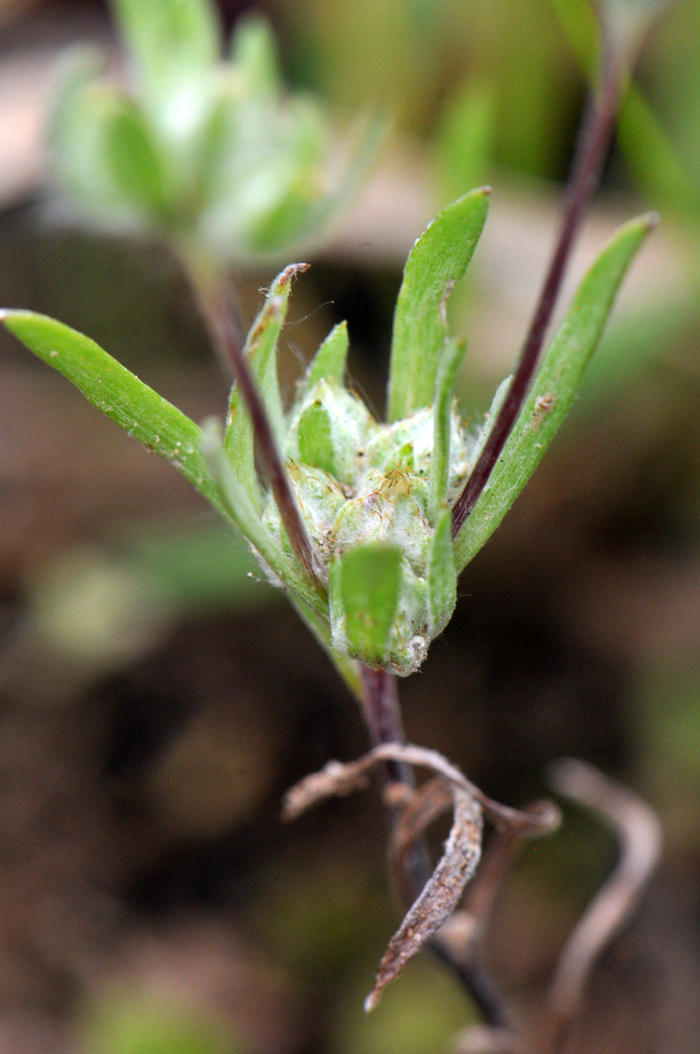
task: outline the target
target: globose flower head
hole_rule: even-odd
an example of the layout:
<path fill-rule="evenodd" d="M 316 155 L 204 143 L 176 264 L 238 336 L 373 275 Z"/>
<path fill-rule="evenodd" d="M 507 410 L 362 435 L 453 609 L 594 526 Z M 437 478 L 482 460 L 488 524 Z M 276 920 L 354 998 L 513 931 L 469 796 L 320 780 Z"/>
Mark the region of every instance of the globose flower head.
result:
<path fill-rule="evenodd" d="M 481 189 L 463 197 L 441 215 L 416 244 L 407 265 L 395 319 L 387 423 L 378 423 L 358 396 L 343 385 L 349 333 L 343 322 L 330 333 L 309 367 L 288 415 L 283 415 L 274 369 L 274 346 L 285 315 L 294 266 L 278 277 L 251 332 L 246 352 L 285 461 L 287 475 L 312 546 L 318 557 L 328 592 L 311 602 L 326 626 L 334 653 L 403 675 L 413 673 L 424 661 L 431 640 L 445 628 L 456 601 L 456 571 L 451 534 L 451 506 L 463 488 L 479 442 L 458 419 L 452 391 L 465 347 L 447 336 L 444 303 L 455 278 L 465 269 L 485 220 L 488 193 Z M 253 504 L 258 508 L 268 544 L 264 553 L 251 541 L 272 582 L 290 585 L 270 551 L 291 564 L 295 557 L 275 499 L 260 491 L 252 459 L 251 433 L 245 409 L 234 386 L 224 442 L 225 456 Z M 415 302 L 420 304 L 424 316 L 416 327 Z M 231 494 L 232 507 L 241 495 Z M 221 461 L 217 473 L 223 479 Z"/>

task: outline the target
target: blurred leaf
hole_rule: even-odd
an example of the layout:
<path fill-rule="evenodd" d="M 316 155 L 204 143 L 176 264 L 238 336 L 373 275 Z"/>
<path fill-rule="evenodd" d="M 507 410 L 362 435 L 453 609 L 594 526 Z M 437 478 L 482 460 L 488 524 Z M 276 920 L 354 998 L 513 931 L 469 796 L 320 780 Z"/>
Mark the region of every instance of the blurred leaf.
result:
<path fill-rule="evenodd" d="M 486 82 L 469 82 L 450 99 L 442 115 L 436 137 L 438 174 L 441 193 L 447 201 L 453 200 L 470 188 L 484 183 L 488 176 L 493 144 L 496 109 L 495 93 Z"/>
<path fill-rule="evenodd" d="M 634 81 L 630 81 L 618 120 L 616 142 L 623 152 L 636 183 L 648 198 L 650 204 L 692 215 L 700 215 L 700 192 L 691 178 L 674 145 L 639 88 Z M 598 44 L 598 35 L 592 8 L 588 0 L 550 0 L 557 13 L 563 28 L 582 69 L 590 78 L 597 75 L 594 60 Z"/>
<path fill-rule="evenodd" d="M 384 656 L 386 643 L 395 617 L 402 582 L 401 551 L 397 546 L 378 543 L 367 543 L 350 549 L 331 565 L 331 590 L 339 598 L 345 617 L 345 628 L 349 654 L 355 654 L 369 665 L 378 663 Z"/>
<path fill-rule="evenodd" d="M 587 75 L 593 72 L 594 63 L 598 48 L 598 30 L 593 5 L 590 0 L 550 0 L 570 44 L 582 69 Z"/>
<path fill-rule="evenodd" d="M 444 347 L 439 362 L 435 384 L 433 446 L 430 468 L 430 508 L 432 517 L 436 518 L 447 497 L 450 457 L 450 449 L 453 397 L 456 380 L 466 352 L 466 342 L 447 338 L 444 343 Z"/>
<path fill-rule="evenodd" d="M 281 448 L 284 425 L 277 373 L 277 342 L 286 316 L 292 280 L 299 265 L 290 265 L 274 280 L 268 292 L 265 303 L 249 332 L 244 351 L 272 428 Z M 261 509 L 261 498 L 255 466 L 252 423 L 237 384 L 233 385 L 231 393 L 224 440 L 225 449 L 237 478 L 255 507 Z"/>
<path fill-rule="evenodd" d="M 513 429 L 485 490 L 455 541 L 455 564 L 462 569 L 486 542 L 529 479 L 564 419 L 576 394 L 585 368 L 599 341 L 620 283 L 652 223 L 649 217 L 642 217 L 623 226 L 614 236 L 586 274 L 562 323 L 549 348 L 536 377 L 529 397 Z"/>
<path fill-rule="evenodd" d="M 334 327 L 319 348 L 308 368 L 304 383 L 304 390 L 309 391 L 323 378 L 342 387 L 344 379 L 349 341 L 347 323 L 342 321 Z"/>
<path fill-rule="evenodd" d="M 177 468 L 220 513 L 226 515 L 215 484 L 205 466 L 200 447 L 202 430 L 180 411 L 127 370 L 89 338 L 46 316 L 25 311 L 3 310 L 0 314 L 0 321 L 39 358 L 62 374 L 77 387 L 90 402 L 130 435 Z"/>
<path fill-rule="evenodd" d="M 266 18 L 256 14 L 243 16 L 237 21 L 232 42 L 231 60 L 246 83 L 246 87 L 253 95 L 273 96 L 281 89 L 281 81 L 274 37 L 269 23 Z"/>
<path fill-rule="evenodd" d="M 144 221 L 144 211 L 154 207 L 157 213 L 163 213 L 165 204 L 163 176 L 158 159 L 146 130 L 132 104 L 96 77 L 100 63 L 93 52 L 82 52 L 72 58 L 61 79 L 58 97 L 52 116 L 50 131 L 54 171 L 58 183 L 80 206 L 102 221 L 131 224 Z"/>
<path fill-rule="evenodd" d="M 427 580 L 428 592 L 428 602 L 431 626 L 431 636 L 435 636 L 445 628 L 454 610 L 456 603 L 457 576 L 454 559 L 451 534 L 451 514 L 449 509 L 444 509 L 439 519 L 431 544 L 428 560 Z"/>
<path fill-rule="evenodd" d="M 619 398 L 621 389 L 630 389 L 637 375 L 672 351 L 685 336 L 692 333 L 697 322 L 697 308 L 692 298 L 679 296 L 678 300 L 670 299 L 663 307 L 651 306 L 616 316 L 607 330 L 595 355 L 587 368 L 580 395 L 572 409 L 578 414 L 600 409 L 601 401 L 612 398 Z"/>
<path fill-rule="evenodd" d="M 149 129 L 140 112 L 130 100 L 112 97 L 112 106 L 105 114 L 104 134 L 106 162 L 127 202 L 167 219 L 170 211 L 165 175 L 160 157 L 150 136 Z"/>
<path fill-rule="evenodd" d="M 87 1054 L 236 1054 L 241 1048 L 218 1024 L 212 1015 L 170 1002 L 145 997 L 134 993 L 103 1001 L 89 1016 L 83 1030 Z"/>
<path fill-rule="evenodd" d="M 323 227 L 343 210 L 362 185 L 387 135 L 388 123 L 381 113 L 375 112 L 368 117 L 356 122 L 356 126 L 345 147 L 345 162 L 340 176 L 326 193 L 315 198 L 308 207 L 295 235 L 302 244 L 311 243 L 318 240 L 319 234 Z"/>
<path fill-rule="evenodd" d="M 357 1014 L 357 1007 L 371 984 L 372 973 L 370 969 L 356 979 L 354 984 L 345 986 L 346 995 L 335 1015 L 332 1051 L 336 1054 L 442 1054 L 451 1049 L 456 1033 L 467 1025 L 478 1021 L 477 1013 L 464 998 L 464 991 L 453 974 L 431 957 L 419 956 L 407 965 L 400 983 L 388 988 L 379 1007 L 370 1014 Z"/>
<path fill-rule="evenodd" d="M 635 84 L 631 83 L 618 121 L 617 142 L 623 151 L 636 182 L 652 204 L 661 205 L 674 211 L 700 217 L 700 190 L 690 176 L 670 139 L 642 94 Z"/>
<path fill-rule="evenodd" d="M 388 417 L 391 421 L 409 416 L 413 411 L 432 404 L 439 358 L 447 332 L 445 305 L 453 285 L 465 272 L 482 231 L 488 207 L 488 192 L 482 189 L 472 191 L 445 208 L 418 239 L 406 263 L 403 281 L 395 309 L 390 371 Z"/>
<path fill-rule="evenodd" d="M 178 136 L 178 123 L 188 129 L 193 115 L 188 112 L 188 104 L 192 105 L 203 76 L 211 71 L 219 59 L 221 47 L 220 30 L 216 17 L 214 4 L 207 0 L 114 0 L 115 10 L 139 84 L 140 93 L 148 109 L 168 131 Z"/>
<path fill-rule="evenodd" d="M 189 613 L 222 609 L 230 610 L 274 603 L 281 597 L 279 590 L 272 589 L 262 577 L 262 573 L 245 540 L 226 524 L 213 522 L 185 527 L 174 527 L 164 524 L 132 532 L 124 539 L 124 549 L 134 566 L 145 572 L 176 605 L 179 610 Z"/>

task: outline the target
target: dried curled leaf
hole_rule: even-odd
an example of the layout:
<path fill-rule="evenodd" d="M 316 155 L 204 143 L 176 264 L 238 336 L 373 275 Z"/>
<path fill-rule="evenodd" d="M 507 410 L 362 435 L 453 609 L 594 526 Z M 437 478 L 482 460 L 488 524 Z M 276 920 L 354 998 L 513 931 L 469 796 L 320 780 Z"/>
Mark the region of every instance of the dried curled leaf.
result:
<path fill-rule="evenodd" d="M 435 933 L 456 908 L 466 885 L 473 876 L 480 858 L 483 823 L 482 808 L 471 793 L 452 783 L 454 820 L 442 857 L 420 895 L 406 914 L 399 929 L 392 938 L 381 961 L 372 990 L 365 1000 L 364 1007 L 367 1012 L 377 1006 L 385 986 L 398 977 L 406 964 Z"/>
<path fill-rule="evenodd" d="M 431 781 L 416 796 L 406 812 L 406 822 L 397 824 L 390 852 L 397 863 L 433 819 L 443 811 L 450 800 L 454 811 L 453 824 L 443 854 L 432 875 L 404 918 L 400 927 L 390 942 L 380 965 L 372 991 L 365 1002 L 365 1010 L 371 1010 L 377 1005 L 384 987 L 398 976 L 406 964 L 435 933 L 456 908 L 465 887 L 473 875 L 480 857 L 483 819 L 481 806 L 464 776 L 439 754 L 419 748 L 390 744 L 375 749 L 356 762 L 343 765 L 333 760 L 321 772 L 308 776 L 286 794 L 282 816 L 288 820 L 295 818 L 311 806 L 330 796 L 346 795 L 365 785 L 368 771 L 381 761 L 398 760 L 429 767 L 440 773 L 440 779 Z"/>
<path fill-rule="evenodd" d="M 376 1006 L 385 986 L 398 976 L 408 961 L 437 931 L 456 908 L 465 887 L 475 872 L 480 857 L 483 814 L 499 829 L 510 828 L 523 833 L 551 831 L 558 826 L 561 815 L 552 803 L 543 803 L 535 812 L 522 812 L 509 808 L 489 799 L 440 753 L 419 746 L 388 743 L 377 747 L 356 761 L 347 764 L 331 761 L 319 772 L 305 778 L 287 792 L 283 807 L 283 819 L 292 820 L 314 805 L 332 796 L 344 796 L 365 786 L 367 774 L 380 762 L 396 761 L 430 769 L 441 778 L 428 783 L 412 797 L 395 828 L 390 850 L 392 864 L 398 867 L 402 857 L 451 800 L 454 814 L 453 823 L 442 858 L 389 944 L 378 971 L 373 989 L 365 1002 L 366 1011 Z"/>

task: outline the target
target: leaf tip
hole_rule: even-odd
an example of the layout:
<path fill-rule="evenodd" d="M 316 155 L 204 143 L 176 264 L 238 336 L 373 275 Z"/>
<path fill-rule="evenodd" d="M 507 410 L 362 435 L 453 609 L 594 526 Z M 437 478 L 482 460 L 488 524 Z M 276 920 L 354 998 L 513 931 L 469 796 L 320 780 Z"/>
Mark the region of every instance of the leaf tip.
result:
<path fill-rule="evenodd" d="M 375 1009 L 381 998 L 381 991 L 375 986 L 371 992 L 367 996 L 364 1001 L 363 1007 L 365 1012 L 368 1013 Z"/>
<path fill-rule="evenodd" d="M 658 213 L 654 211 L 651 211 L 644 214 L 641 218 L 648 230 L 653 230 L 660 223 L 660 217 Z"/>

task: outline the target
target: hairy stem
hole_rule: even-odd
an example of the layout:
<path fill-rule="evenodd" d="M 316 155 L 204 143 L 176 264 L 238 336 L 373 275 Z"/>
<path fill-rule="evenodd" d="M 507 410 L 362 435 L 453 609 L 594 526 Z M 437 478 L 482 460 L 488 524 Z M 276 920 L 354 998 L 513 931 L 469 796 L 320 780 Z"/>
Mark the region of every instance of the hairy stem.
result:
<path fill-rule="evenodd" d="M 238 316 L 228 290 L 223 282 L 211 274 L 206 275 L 197 267 L 189 266 L 188 269 L 204 319 L 220 359 L 229 364 L 251 419 L 257 450 L 288 538 L 297 558 L 320 593 L 326 593 L 326 573 L 312 545 L 290 486 L 268 417 L 252 376 L 244 353 Z"/>
<path fill-rule="evenodd" d="M 602 82 L 596 102 L 589 107 L 581 129 L 560 230 L 555 249 L 517 365 L 506 396 L 486 442 L 463 491 L 452 510 L 452 537 L 455 538 L 480 497 L 496 464 L 524 402 L 554 310 L 574 241 L 587 207 L 599 183 L 611 141 L 620 100 L 624 67 L 612 42 L 604 38 Z"/>

